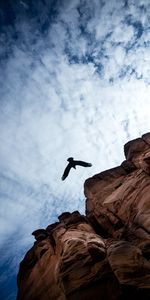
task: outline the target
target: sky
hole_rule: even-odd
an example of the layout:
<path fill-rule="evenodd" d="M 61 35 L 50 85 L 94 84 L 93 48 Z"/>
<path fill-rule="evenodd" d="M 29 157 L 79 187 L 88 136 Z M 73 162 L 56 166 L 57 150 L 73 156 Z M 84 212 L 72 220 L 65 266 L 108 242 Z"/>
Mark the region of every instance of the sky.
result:
<path fill-rule="evenodd" d="M 85 214 L 85 198 L 83 189 L 84 181 L 88 178 L 102 171 L 119 165 L 124 159 L 123 147 L 126 142 L 150 131 L 150 0 L 144 0 L 38 0 L 0 0 L 0 138 L 0 252 L 0 292 L 2 300 L 14 300 L 16 296 L 16 276 L 20 262 L 29 248 L 33 245 L 34 240 L 31 233 L 38 228 L 44 228 L 56 221 L 58 216 L 65 211 L 71 212 L 77 209 L 80 213 Z M 66 181 L 60 181 L 69 156 L 92 163 L 92 168 L 82 168 L 72 169 Z"/>

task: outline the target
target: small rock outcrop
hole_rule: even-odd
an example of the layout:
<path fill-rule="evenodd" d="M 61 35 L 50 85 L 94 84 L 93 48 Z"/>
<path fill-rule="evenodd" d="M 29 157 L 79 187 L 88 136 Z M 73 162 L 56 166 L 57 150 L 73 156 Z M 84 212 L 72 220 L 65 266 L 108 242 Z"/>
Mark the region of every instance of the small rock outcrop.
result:
<path fill-rule="evenodd" d="M 146 300 L 150 299 L 150 132 L 139 138 L 128 142 L 124 147 L 125 156 L 126 160 L 120 166 L 100 173 L 86 180 L 84 187 L 86 199 L 86 216 L 82 215 L 77 211 L 71 213 L 67 212 L 59 216 L 59 222 L 50 225 L 45 229 L 39 229 L 33 232 L 36 241 L 31 249 L 28 251 L 20 265 L 20 269 L 18 275 L 18 291 L 17 300 L 93 300 L 125 300 L 142 299 Z"/>

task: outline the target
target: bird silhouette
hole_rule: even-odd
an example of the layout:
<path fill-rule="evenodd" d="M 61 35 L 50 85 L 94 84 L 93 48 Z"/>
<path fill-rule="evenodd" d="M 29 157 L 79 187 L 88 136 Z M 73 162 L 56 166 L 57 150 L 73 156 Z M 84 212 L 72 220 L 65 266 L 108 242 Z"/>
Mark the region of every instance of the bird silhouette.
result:
<path fill-rule="evenodd" d="M 69 173 L 71 168 L 77 169 L 76 168 L 77 165 L 85 167 L 91 167 L 92 165 L 93 164 L 82 161 L 78 160 L 74 160 L 73 157 L 71 157 L 66 160 L 69 162 L 66 168 L 65 169 L 61 179 L 64 180 L 65 180 Z"/>

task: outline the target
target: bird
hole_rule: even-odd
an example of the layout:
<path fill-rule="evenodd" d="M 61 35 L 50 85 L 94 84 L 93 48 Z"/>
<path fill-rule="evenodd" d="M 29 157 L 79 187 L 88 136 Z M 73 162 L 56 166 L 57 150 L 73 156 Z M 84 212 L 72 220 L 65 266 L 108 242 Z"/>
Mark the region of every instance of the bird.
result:
<path fill-rule="evenodd" d="M 69 162 L 66 168 L 65 169 L 63 174 L 61 178 L 63 180 L 65 180 L 69 173 L 71 168 L 77 169 L 76 168 L 77 165 L 85 167 L 91 167 L 92 165 L 93 164 L 82 161 L 78 160 L 74 160 L 74 158 L 72 157 L 70 157 L 66 160 Z"/>

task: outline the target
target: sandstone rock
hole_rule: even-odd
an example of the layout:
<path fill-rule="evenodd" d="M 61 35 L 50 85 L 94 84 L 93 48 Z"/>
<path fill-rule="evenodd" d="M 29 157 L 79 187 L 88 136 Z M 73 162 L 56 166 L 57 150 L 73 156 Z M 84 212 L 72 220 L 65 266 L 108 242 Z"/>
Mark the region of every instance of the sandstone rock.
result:
<path fill-rule="evenodd" d="M 111 239 L 111 243 L 107 248 L 107 257 L 112 269 L 120 284 L 125 285 L 131 285 L 145 291 L 149 292 L 150 286 L 150 263 L 149 259 L 150 255 L 150 175 L 149 171 L 150 151 L 150 134 L 148 133 L 140 139 L 133 140 L 125 145 L 124 149 L 127 160 L 122 163 L 119 167 L 111 169 L 96 175 L 85 181 L 85 194 L 87 198 L 86 203 L 86 215 L 93 225 L 95 231 L 108 241 Z"/>
<path fill-rule="evenodd" d="M 150 133 L 148 133 L 144 135 L 140 138 L 133 140 L 129 142 L 124 146 L 124 150 L 125 156 L 127 160 L 132 162 L 138 168 L 142 169 L 148 173 L 149 175 L 150 173 Z"/>
<path fill-rule="evenodd" d="M 37 239 L 33 247 L 26 255 L 20 266 L 20 271 L 18 277 L 18 282 L 19 290 L 17 299 L 43 299 L 41 300 L 50 299 L 78 299 L 91 299 L 93 294 L 94 299 L 99 299 L 100 295 L 104 299 L 109 299 L 113 292 L 115 300 L 120 294 L 120 287 L 117 280 L 112 271 L 106 255 L 106 250 L 105 241 L 98 235 L 95 232 L 89 223 L 87 218 L 79 214 L 79 212 L 75 212 L 71 214 L 65 213 L 59 217 L 60 222 L 51 226 L 46 228 L 46 235 L 44 229 L 33 232 Z M 39 239 L 39 234 L 41 238 L 41 234 L 45 234 L 44 239 Z"/>
<path fill-rule="evenodd" d="M 84 187 L 86 199 L 86 216 L 82 215 L 76 211 L 72 213 L 66 212 L 59 216 L 59 222 L 50 225 L 45 229 L 39 229 L 33 232 L 33 234 L 36 240 L 33 246 L 27 253 L 20 265 L 18 277 L 18 293 L 17 300 L 63 300 L 67 299 L 72 300 L 128 300 L 139 299 L 150 300 L 150 132 L 140 138 L 129 142 L 125 145 L 124 150 L 126 159 L 120 166 L 100 173 L 86 180 Z"/>
<path fill-rule="evenodd" d="M 121 284 L 127 285 L 131 285 L 138 288 L 150 288 L 150 264 L 148 260 L 144 257 L 140 247 L 136 247 L 130 243 L 126 241 L 113 241 L 107 250 L 108 259 L 110 263 L 111 267 L 115 274 Z"/>

